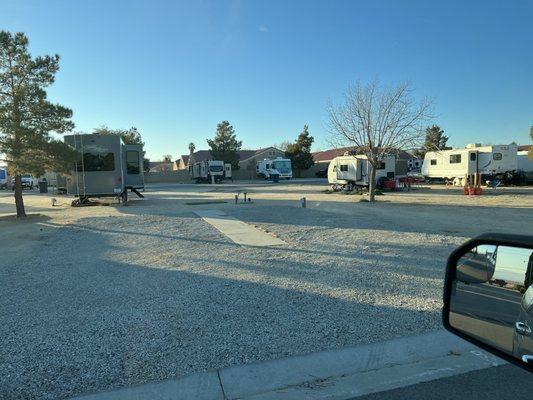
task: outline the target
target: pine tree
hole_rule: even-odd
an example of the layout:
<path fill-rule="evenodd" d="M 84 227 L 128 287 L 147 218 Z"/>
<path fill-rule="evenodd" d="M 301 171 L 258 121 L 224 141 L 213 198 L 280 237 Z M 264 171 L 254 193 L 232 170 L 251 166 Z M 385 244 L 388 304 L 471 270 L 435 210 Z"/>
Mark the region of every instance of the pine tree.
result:
<path fill-rule="evenodd" d="M 113 135 L 120 136 L 125 144 L 129 145 L 130 144 L 135 144 L 144 146 L 144 142 L 140 133 L 136 127 L 132 127 L 129 129 L 111 129 L 104 125 L 100 127 L 95 129 L 92 133 L 100 135 Z"/>
<path fill-rule="evenodd" d="M 444 131 L 438 125 L 433 125 L 433 126 L 426 128 L 426 133 L 425 142 L 423 148 L 424 152 L 432 151 L 436 151 L 449 149 L 447 146 L 448 137 L 444 135 Z"/>
<path fill-rule="evenodd" d="M 233 169 L 239 169 L 239 156 L 237 152 L 241 149 L 242 141 L 238 141 L 233 127 L 228 121 L 223 121 L 218 124 L 216 134 L 214 139 L 207 139 L 207 142 L 211 149 L 210 152 L 212 156 L 215 160 L 221 160 L 227 163 L 231 163 Z"/>
<path fill-rule="evenodd" d="M 10 173 L 15 178 L 15 203 L 18 217 L 26 217 L 22 193 L 21 174 L 28 173 L 38 176 L 43 175 L 48 170 L 59 172 L 67 172 L 69 166 L 78 157 L 78 153 L 61 141 L 51 138 L 50 133 L 64 133 L 73 129 L 72 110 L 48 101 L 45 89 L 54 82 L 55 75 L 59 68 L 59 55 L 32 57 L 28 50 L 28 38 L 22 33 L 12 34 L 6 31 L 0 31 L 0 154 L 3 154 Z"/>
<path fill-rule="evenodd" d="M 291 159 L 291 163 L 294 170 L 300 172 L 303 170 L 308 169 L 314 165 L 314 161 L 311 152 L 311 147 L 314 139 L 308 131 L 308 126 L 304 125 L 303 131 L 299 135 L 295 143 L 288 145 L 285 153 L 287 158 Z"/>

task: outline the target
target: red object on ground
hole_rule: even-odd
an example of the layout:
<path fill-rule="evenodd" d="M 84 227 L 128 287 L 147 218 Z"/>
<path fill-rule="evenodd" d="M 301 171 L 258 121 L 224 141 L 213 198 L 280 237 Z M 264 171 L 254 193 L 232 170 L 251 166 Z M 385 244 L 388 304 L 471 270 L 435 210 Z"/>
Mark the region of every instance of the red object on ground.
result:
<path fill-rule="evenodd" d="M 482 190 L 481 186 L 479 186 L 475 188 L 474 193 L 476 195 L 480 195 L 482 194 Z"/>
<path fill-rule="evenodd" d="M 389 189 L 393 190 L 396 189 L 396 181 L 394 180 L 387 180 L 385 181 L 384 182 L 384 187 L 385 189 Z"/>
<path fill-rule="evenodd" d="M 464 194 L 467 195 L 469 194 L 469 188 L 470 187 L 466 186 L 464 188 Z"/>

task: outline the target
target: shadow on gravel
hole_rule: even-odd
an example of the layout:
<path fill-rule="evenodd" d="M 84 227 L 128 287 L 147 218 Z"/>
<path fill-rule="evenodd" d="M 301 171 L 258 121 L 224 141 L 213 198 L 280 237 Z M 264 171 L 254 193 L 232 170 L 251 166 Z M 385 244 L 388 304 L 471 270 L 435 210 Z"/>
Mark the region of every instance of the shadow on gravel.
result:
<path fill-rule="evenodd" d="M 250 249 L 237 247 L 231 255 L 236 261 L 221 262 L 218 252 L 229 243 L 206 243 L 195 249 L 183 245 L 187 240 L 166 235 L 164 240 L 155 234 L 130 234 L 137 224 L 136 217 L 126 218 L 97 218 L 85 220 L 85 228 L 63 227 L 39 254 L 31 254 L 10 265 L 0 264 L 0 278 L 4 288 L 0 293 L 0 336 L 3 342 L 0 351 L 0 397 L 5 399 L 44 398 L 62 398 L 79 394 L 169 378 L 204 370 L 383 340 L 435 329 L 439 319 L 438 310 L 427 311 L 374 304 L 372 297 L 363 301 L 347 300 L 306 290 L 305 285 L 292 288 L 290 282 L 284 287 L 269 278 L 257 283 L 247 274 L 229 274 L 228 269 L 253 270 L 257 268 L 255 256 L 249 262 Z M 116 229 L 90 228 L 89 224 L 117 224 Z M 282 261 L 278 260 L 269 273 L 282 274 Z M 202 262 L 209 245 L 213 245 L 213 256 Z M 161 253 L 175 254 L 163 261 L 158 257 Z M 158 229 L 157 220 L 152 229 Z M 389 286 L 395 285 L 392 277 Z"/>
<path fill-rule="evenodd" d="M 234 204 L 230 199 L 226 205 L 214 204 L 202 208 L 219 209 L 250 224 L 263 224 L 296 225 L 309 228 L 354 229 L 377 231 L 381 230 L 385 231 L 426 234 L 430 235 L 437 234 L 460 238 L 471 237 L 485 232 L 516 233 L 519 223 L 533 225 L 533 213 L 528 212 L 528 208 L 479 206 L 471 205 L 438 205 L 381 203 L 375 204 L 352 202 L 330 201 L 309 201 L 305 209 L 301 207 L 299 200 L 255 199 L 252 204 Z M 117 210 L 126 214 L 141 215 L 172 215 L 176 212 L 191 213 L 200 206 L 185 206 L 186 201 L 199 198 L 210 199 L 209 196 L 190 195 L 188 194 L 169 199 L 165 193 L 165 199 L 149 198 L 145 201 L 137 201 L 130 207 L 117 206 Z"/>

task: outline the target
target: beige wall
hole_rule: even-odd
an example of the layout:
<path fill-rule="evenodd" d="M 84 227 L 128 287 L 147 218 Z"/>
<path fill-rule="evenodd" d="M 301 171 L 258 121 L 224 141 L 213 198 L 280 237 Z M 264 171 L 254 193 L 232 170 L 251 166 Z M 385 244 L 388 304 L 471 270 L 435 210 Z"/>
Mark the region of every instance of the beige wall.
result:
<path fill-rule="evenodd" d="M 144 174 L 145 183 L 191 183 L 193 182 L 187 170 L 177 170 L 179 171 L 157 172 L 149 172 Z"/>
<path fill-rule="evenodd" d="M 266 158 L 272 158 L 283 157 L 285 156 L 283 151 L 276 149 L 270 149 L 265 151 L 239 163 L 240 170 L 244 170 L 251 171 L 255 174 L 255 169 L 258 162 Z"/>

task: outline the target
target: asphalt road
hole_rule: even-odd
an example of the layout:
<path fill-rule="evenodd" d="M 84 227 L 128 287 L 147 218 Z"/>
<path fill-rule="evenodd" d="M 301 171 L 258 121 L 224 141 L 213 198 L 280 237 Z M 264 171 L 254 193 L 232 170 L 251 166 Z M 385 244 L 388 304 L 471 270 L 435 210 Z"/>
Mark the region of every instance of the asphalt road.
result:
<path fill-rule="evenodd" d="M 357 397 L 357 400 L 400 400 L 404 399 L 415 400 L 424 400 L 428 399 L 437 400 L 461 400 L 465 399 L 476 400 L 489 400 L 526 399 L 531 398 L 533 391 L 533 378 L 532 374 L 513 365 L 506 365 L 490 368 L 414 385 L 388 391 Z"/>
<path fill-rule="evenodd" d="M 456 295 L 452 297 L 451 310 L 456 313 L 491 322 L 497 323 L 506 326 L 514 326 L 520 311 L 520 302 L 522 298 L 522 294 L 516 291 L 487 284 L 466 284 L 458 283 L 457 288 Z"/>

